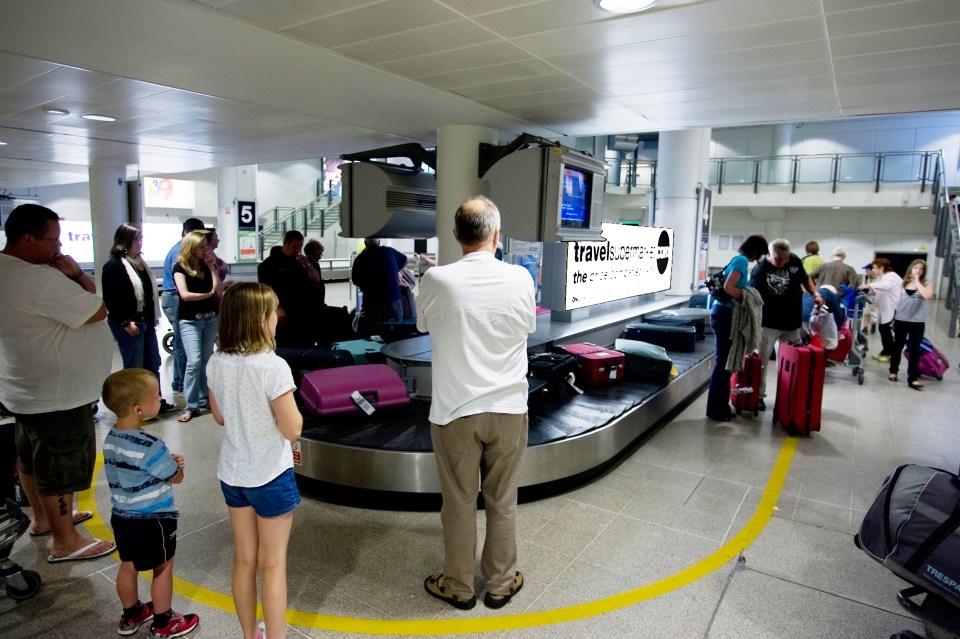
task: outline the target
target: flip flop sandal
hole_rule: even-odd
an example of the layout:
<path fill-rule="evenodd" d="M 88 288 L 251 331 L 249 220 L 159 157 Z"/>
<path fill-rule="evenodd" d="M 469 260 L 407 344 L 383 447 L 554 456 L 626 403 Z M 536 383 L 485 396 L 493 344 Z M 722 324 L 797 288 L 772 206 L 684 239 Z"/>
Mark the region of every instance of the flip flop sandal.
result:
<path fill-rule="evenodd" d="M 93 514 L 89 511 L 78 511 L 74 513 L 73 520 L 73 524 L 76 525 L 92 518 Z M 52 532 L 52 528 L 49 528 L 44 531 L 40 532 L 29 531 L 30 537 L 41 537 L 50 535 Z"/>
<path fill-rule="evenodd" d="M 178 419 L 179 422 L 184 423 L 191 421 L 194 417 L 198 417 L 200 413 L 198 410 L 192 409 L 187 409 L 182 411 Z"/>
<path fill-rule="evenodd" d="M 58 563 L 72 561 L 80 561 L 94 559 L 113 553 L 116 549 L 115 543 L 111 542 L 105 542 L 95 538 L 92 542 L 68 555 L 63 557 L 56 557 L 50 554 L 47 559 L 48 563 Z M 107 549 L 91 555 L 85 555 L 84 553 L 88 552 L 97 546 L 102 543 L 109 544 Z"/>

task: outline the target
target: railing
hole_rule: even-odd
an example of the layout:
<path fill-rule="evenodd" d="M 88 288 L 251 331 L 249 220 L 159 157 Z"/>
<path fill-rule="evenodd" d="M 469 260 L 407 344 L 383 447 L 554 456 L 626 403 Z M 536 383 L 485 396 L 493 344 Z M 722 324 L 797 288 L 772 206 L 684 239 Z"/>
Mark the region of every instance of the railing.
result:
<path fill-rule="evenodd" d="M 934 235 L 937 239 L 935 256 L 944 258 L 944 273 L 948 279 L 947 293 L 944 295 L 945 307 L 950 313 L 948 336 L 952 338 L 957 336 L 957 327 L 960 308 L 960 209 L 960 198 L 950 202 L 951 190 L 945 185 L 945 169 L 941 153 L 935 163 L 932 187 L 935 198 L 932 212 L 935 216 Z M 951 193 L 956 195 L 956 188 Z"/>
<path fill-rule="evenodd" d="M 329 227 L 339 222 L 340 210 L 340 181 L 330 180 L 329 188 L 308 204 L 298 207 L 275 207 L 267 211 L 260 219 L 261 228 L 258 233 L 258 242 L 261 256 L 265 256 L 271 247 L 281 242 L 284 235 L 291 230 L 297 230 L 306 235 L 309 230 L 317 230 L 322 234 Z"/>
<path fill-rule="evenodd" d="M 754 194 L 759 191 L 760 186 L 789 185 L 795 194 L 798 184 L 830 184 L 834 193 L 841 184 L 858 184 L 873 183 L 875 193 L 879 191 L 882 183 L 919 183 L 921 193 L 925 191 L 935 176 L 938 159 L 942 159 L 941 151 L 922 151 L 863 154 L 801 155 L 718 158 L 711 159 L 709 183 L 716 186 L 718 194 L 723 192 L 723 186 L 752 186 Z"/>
<path fill-rule="evenodd" d="M 612 164 L 607 172 L 606 183 L 612 185 L 625 186 L 628 194 L 635 188 L 645 189 L 653 189 L 656 183 L 657 162 L 645 160 L 622 160 Z"/>

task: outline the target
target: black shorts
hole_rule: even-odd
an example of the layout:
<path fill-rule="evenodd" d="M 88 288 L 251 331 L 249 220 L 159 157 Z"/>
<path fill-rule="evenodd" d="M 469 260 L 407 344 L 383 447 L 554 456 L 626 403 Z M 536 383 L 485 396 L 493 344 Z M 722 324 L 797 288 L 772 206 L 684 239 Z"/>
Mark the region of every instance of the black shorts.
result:
<path fill-rule="evenodd" d="M 176 549 L 177 518 L 166 516 L 155 518 L 127 518 L 112 514 L 111 521 L 119 556 L 122 562 L 132 562 L 137 571 L 153 570 L 174 557 Z"/>

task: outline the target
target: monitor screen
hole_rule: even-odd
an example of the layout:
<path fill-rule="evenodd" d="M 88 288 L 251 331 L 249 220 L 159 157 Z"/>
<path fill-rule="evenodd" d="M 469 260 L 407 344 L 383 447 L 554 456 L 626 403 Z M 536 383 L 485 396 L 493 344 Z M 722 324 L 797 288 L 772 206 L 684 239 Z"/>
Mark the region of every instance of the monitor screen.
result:
<path fill-rule="evenodd" d="M 588 228 L 590 223 L 591 183 L 592 173 L 578 168 L 566 164 L 562 166 L 563 174 L 561 197 L 560 228 Z"/>

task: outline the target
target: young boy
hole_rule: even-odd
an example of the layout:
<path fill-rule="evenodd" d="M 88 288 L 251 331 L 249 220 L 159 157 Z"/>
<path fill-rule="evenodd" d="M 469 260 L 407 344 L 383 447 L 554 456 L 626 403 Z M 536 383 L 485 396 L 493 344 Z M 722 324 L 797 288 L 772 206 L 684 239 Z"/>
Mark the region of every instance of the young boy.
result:
<path fill-rule="evenodd" d="M 111 492 L 112 512 L 111 521 L 121 562 L 115 585 L 124 610 L 117 629 L 120 635 L 131 635 L 151 619 L 150 633 L 152 637 L 178 637 L 193 631 L 200 621 L 196 614 L 183 615 L 172 610 L 173 561 L 176 548 L 176 533 L 178 513 L 173 504 L 172 485 L 183 482 L 184 457 L 169 452 L 162 440 L 141 430 L 142 422 L 158 415 L 161 405 L 159 382 L 152 373 L 144 369 L 125 369 L 112 374 L 104 381 L 102 397 L 107 407 L 117 415 L 117 423 L 106 436 L 103 449 L 105 471 Z M 141 603 L 138 593 L 138 572 L 153 570 L 151 589 L 153 602 Z"/>

